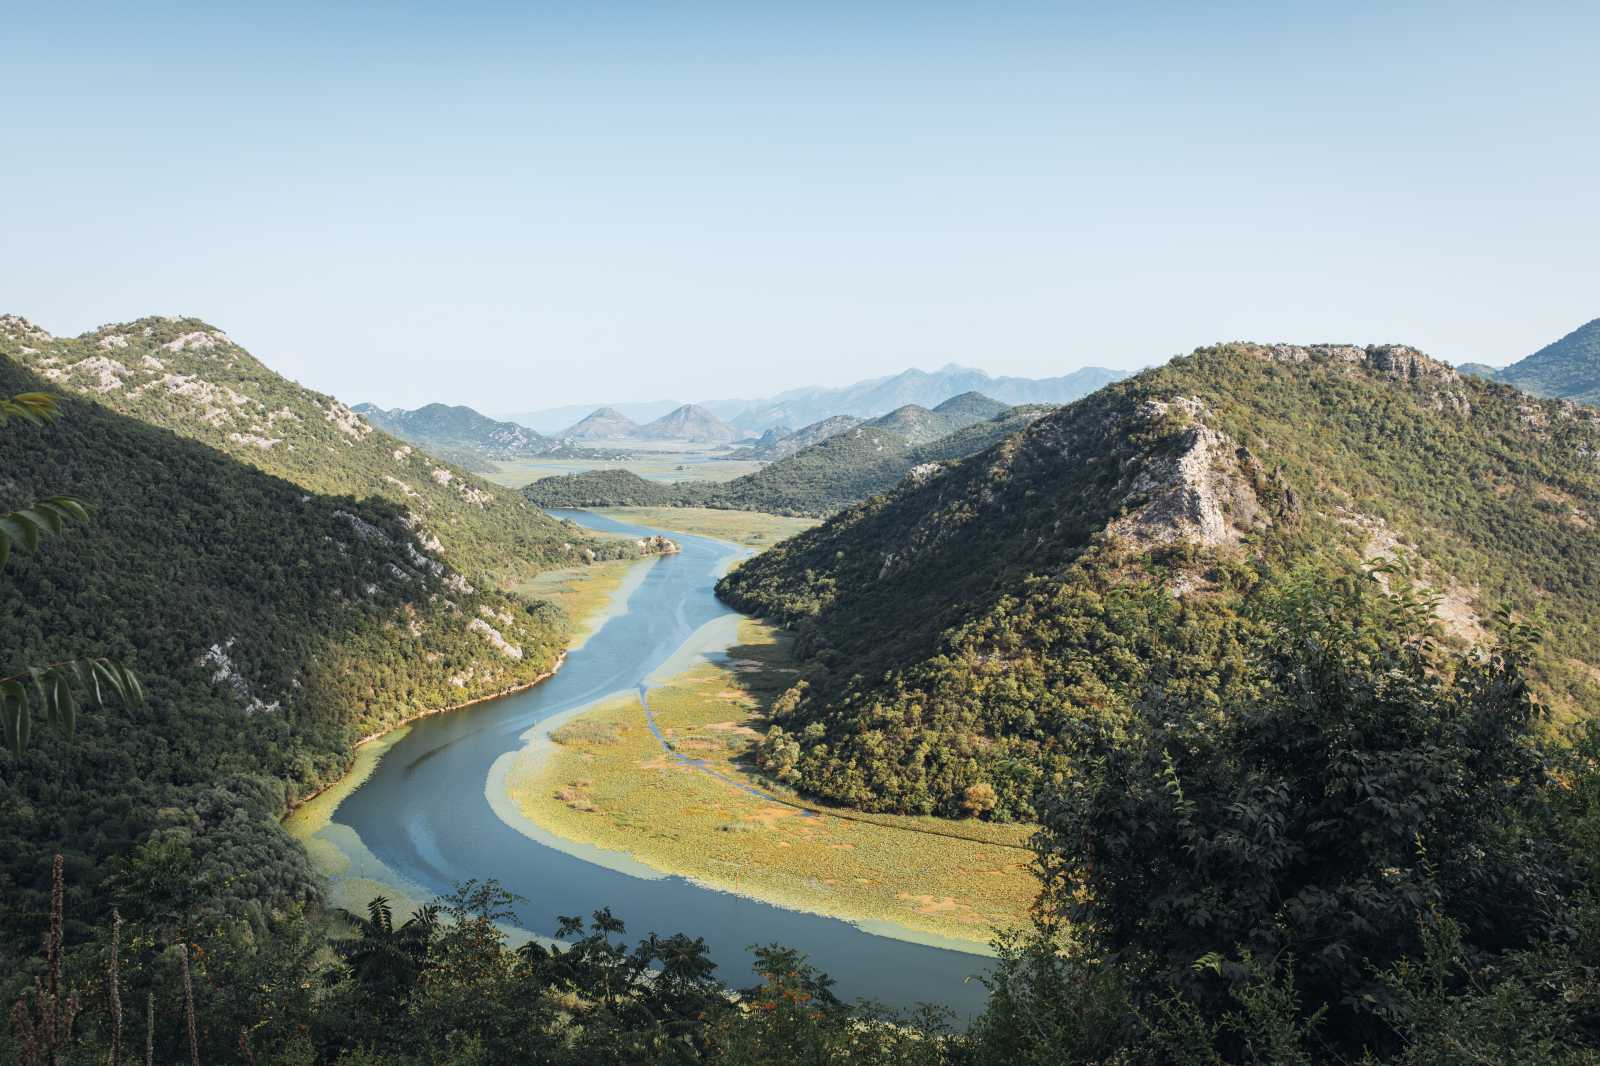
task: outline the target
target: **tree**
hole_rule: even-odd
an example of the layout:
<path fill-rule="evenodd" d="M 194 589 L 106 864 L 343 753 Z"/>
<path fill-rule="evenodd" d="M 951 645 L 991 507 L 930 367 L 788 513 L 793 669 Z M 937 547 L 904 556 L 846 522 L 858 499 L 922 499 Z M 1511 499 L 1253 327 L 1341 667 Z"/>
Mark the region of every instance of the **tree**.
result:
<path fill-rule="evenodd" d="M 1274 601 L 1261 698 L 1220 712 L 1157 696 L 1147 701 L 1124 728 L 1107 727 L 1090 765 L 1050 800 L 1037 841 L 1045 910 L 1070 919 L 1096 950 L 1123 967 L 1144 1006 L 1175 990 L 1204 1015 L 1219 1019 L 1244 983 L 1290 972 L 1307 1011 L 1330 1006 L 1329 1030 L 1359 1047 L 1383 1038 L 1382 1005 L 1391 996 L 1376 972 L 1404 957 L 1421 958 L 1428 922 L 1447 918 L 1460 928 L 1465 959 L 1495 958 L 1572 935 L 1575 874 L 1551 824 L 1553 780 L 1539 733 L 1544 714 L 1523 677 L 1533 635 L 1512 624 L 1501 644 L 1456 657 L 1439 652 L 1427 634 L 1432 605 L 1406 594 L 1387 596 L 1370 576 L 1298 583 Z"/>
<path fill-rule="evenodd" d="M 394 925 L 392 910 L 386 897 L 378 896 L 369 901 L 365 917 L 345 910 L 340 913 L 355 929 L 356 936 L 335 941 L 334 950 L 349 968 L 354 979 L 381 1002 L 395 1008 L 401 1006 L 427 965 L 431 949 L 438 930 L 439 909 L 431 905 L 422 907 L 399 926 Z"/>

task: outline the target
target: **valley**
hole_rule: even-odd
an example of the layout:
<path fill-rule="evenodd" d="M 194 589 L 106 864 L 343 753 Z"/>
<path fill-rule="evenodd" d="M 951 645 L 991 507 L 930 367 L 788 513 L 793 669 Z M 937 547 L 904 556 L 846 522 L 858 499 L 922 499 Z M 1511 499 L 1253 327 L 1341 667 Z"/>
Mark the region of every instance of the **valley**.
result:
<path fill-rule="evenodd" d="M 630 855 L 651 868 L 716 888 L 797 909 L 844 918 L 869 930 L 899 937 L 932 937 L 986 951 L 996 929 L 1024 927 L 1036 888 L 1026 842 L 1034 827 L 887 815 L 867 816 L 818 808 L 753 768 L 750 759 L 773 702 L 794 679 L 786 638 L 748 620 L 739 626 L 738 643 L 716 657 L 638 693 L 603 702 L 539 735 L 513 765 L 507 781 L 512 798 L 529 821 L 559 837 Z"/>
<path fill-rule="evenodd" d="M 0 195 L 0 1066 L 1600 1066 L 1600 140 L 1600 3 L 1512 4 L 114 4 L 8 4 L 0 95 L 11 101 Z"/>
<path fill-rule="evenodd" d="M 123 560 L 111 587 L 168 639 L 136 638 L 117 620 L 58 619 L 29 603 L 55 586 L 31 554 L 14 564 L 20 613 L 42 635 L 29 657 L 88 632 L 134 649 L 156 697 L 131 720 L 164 732 L 174 707 L 217 764 L 196 777 L 156 747 L 137 752 L 148 790 L 127 808 L 158 827 L 143 844 L 97 838 L 111 864 L 97 883 L 89 854 L 74 855 L 82 907 L 110 895 L 146 915 L 124 872 L 171 861 L 200 868 L 208 916 L 309 905 L 324 930 L 359 929 L 379 896 L 399 915 L 493 885 L 492 949 L 535 959 L 587 908 L 603 924 L 614 907 L 640 930 L 693 929 L 727 985 L 748 985 L 769 972 L 751 946 L 780 940 L 829 974 L 842 997 L 945 1007 L 960 1022 L 993 1016 L 979 975 L 1018 974 L 1019 951 L 1040 951 L 1039 916 L 1071 915 L 1053 936 L 1083 936 L 1081 876 L 1115 897 L 1119 862 L 1182 886 L 1187 818 L 1219 818 L 1225 840 L 1240 804 L 1189 808 L 1189 794 L 1226 795 L 1234 750 L 1271 764 L 1285 749 L 1254 732 L 1276 714 L 1333 716 L 1329 735 L 1418 744 L 1448 760 L 1481 742 L 1428 740 L 1456 714 L 1486 712 L 1509 751 L 1471 773 L 1440 771 L 1477 789 L 1589 778 L 1581 762 L 1546 780 L 1517 767 L 1591 721 L 1597 702 L 1592 606 L 1600 415 L 1472 378 L 1405 347 L 1219 345 L 1118 383 L 1065 407 L 1008 407 L 975 395 L 859 421 L 847 417 L 750 447 L 771 457 L 728 461 L 729 445 L 663 440 L 608 459 L 475 455 L 508 482 L 537 462 L 614 465 L 528 486 L 503 535 L 477 519 L 511 490 L 366 429 L 350 441 L 297 436 L 295 450 L 324 448 L 315 483 L 373 487 L 366 499 L 318 495 L 303 469 L 164 431 L 145 420 L 182 425 L 186 410 L 148 406 L 165 379 L 101 368 L 72 340 L 30 365 L 75 388 L 63 421 L 12 454 L 12 469 L 40 485 L 60 477 L 59 453 L 151 488 L 132 496 L 110 475 L 78 482 L 111 505 L 79 549 Z M 1282 642 L 1319 627 L 1355 631 L 1360 653 L 1332 668 L 1358 675 L 1387 662 L 1374 732 L 1338 724 L 1352 704 L 1294 689 L 1321 652 Z M 121 713 L 90 716 L 75 748 L 51 744 L 46 759 L 110 761 Z M 66 771 L 27 793 L 93 811 L 108 801 L 106 780 Z M 1446 840 L 1466 832 L 1536 798 L 1466 804 L 1428 831 Z M 1412 876 L 1459 876 L 1451 859 L 1413 871 L 1406 842 L 1376 845 L 1404 894 Z M 1237 911 L 1260 938 L 1305 936 L 1266 902 Z M 224 370 L 250 369 L 258 391 L 312 403 L 216 340 Z M 166 561 L 146 543 L 170 543 L 186 573 L 176 602 L 151 597 Z M 1184 767 L 1178 827 L 1164 830 L 1166 786 L 1143 760 Z M 425 499 L 395 474 L 371 481 L 377 469 L 430 468 L 448 495 Z M 40 850 L 31 802 L 0 822 L 26 853 Z M 12 350 L 37 358 L 42 337 L 10 322 Z M 193 657 L 190 614 L 224 636 Z M 1234 875 L 1229 899 L 1248 901 L 1267 873 Z M 171 468 L 208 491 L 200 508 L 163 475 Z M 1377 941 L 1357 927 L 1369 953 L 1409 935 L 1402 919 Z M 720 482 L 687 474 L 741 462 L 752 468 Z M 1203 908 L 1208 923 L 1235 923 L 1235 908 Z M 1538 629 L 1495 613 L 1496 602 L 1538 620 Z M 165 512 L 187 523 L 175 542 L 160 524 Z M 34 380 L 8 363 L 12 393 Z M 564 511 L 553 502 L 634 504 Z M 1384 693 L 1405 676 L 1405 700 Z"/>
<path fill-rule="evenodd" d="M 525 692 L 417 721 L 379 741 L 383 758 L 361 762 L 368 775 L 340 783 L 336 801 L 316 805 L 290 822 L 342 900 L 380 889 L 396 899 L 423 899 L 464 876 L 492 876 L 527 899 L 516 907 L 515 927 L 537 936 L 553 933 L 555 914 L 581 910 L 584 900 L 602 898 L 645 928 L 692 926 L 702 931 L 735 981 L 745 945 L 776 937 L 799 946 L 827 968 L 849 995 L 872 994 L 906 1006 L 926 1001 L 943 1003 L 964 1013 L 976 1009 L 982 997 L 964 978 L 982 967 L 972 922 L 924 921 L 962 907 L 945 903 L 956 887 L 948 881 L 928 882 L 930 901 L 899 901 L 916 925 L 893 925 L 891 908 L 840 907 L 883 937 L 840 920 L 724 892 L 664 873 L 629 855 L 628 847 L 552 832 L 525 815 L 510 794 L 525 778 L 516 768 L 525 744 L 538 744 L 545 728 L 577 725 L 624 693 L 687 684 L 680 678 L 740 643 L 740 618 L 713 598 L 711 584 L 743 551 L 725 542 L 687 535 L 681 553 L 638 564 L 611 593 L 599 626 L 550 680 Z M 984 848 L 1018 840 L 1015 830 L 973 829 L 976 844 L 940 840 L 946 856 L 971 849 L 970 867 L 988 869 Z M 970 886 L 962 893 L 989 912 L 1006 913 L 1021 901 L 1019 877 L 1010 889 L 980 900 Z M 599 533 L 638 537 L 648 531 L 606 517 L 565 514 Z M 750 893 L 790 904 L 820 902 L 771 888 Z M 890 830 L 852 824 L 841 844 Z M 720 834 L 741 848 L 744 834 Z M 880 863 L 898 853 L 880 845 Z M 940 935 L 941 926 L 963 934 L 960 939 Z"/>

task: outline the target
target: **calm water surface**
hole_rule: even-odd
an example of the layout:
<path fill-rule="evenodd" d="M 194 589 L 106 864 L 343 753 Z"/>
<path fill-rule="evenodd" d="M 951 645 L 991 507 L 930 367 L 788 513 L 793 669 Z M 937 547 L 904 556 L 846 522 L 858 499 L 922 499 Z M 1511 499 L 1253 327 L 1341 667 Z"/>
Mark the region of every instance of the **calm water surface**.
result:
<path fill-rule="evenodd" d="M 982 1006 L 985 990 L 972 976 L 988 964 L 981 956 L 875 935 L 843 921 L 784 909 L 700 886 L 678 877 L 640 877 L 588 861 L 531 838 L 503 821 L 487 800 L 486 783 L 496 760 L 525 746 L 521 736 L 537 722 L 614 694 L 635 690 L 704 626 L 732 613 L 711 592 L 718 575 L 741 551 L 723 542 L 670 532 L 683 551 L 652 563 L 620 614 L 609 620 L 569 658 L 553 678 L 527 691 L 418 722 L 383 758 L 371 776 L 335 808 L 332 823 L 351 831 L 388 870 L 430 892 L 445 893 L 459 880 L 493 878 L 522 897 L 516 922 L 531 933 L 551 935 L 559 914 L 583 914 L 607 905 L 627 923 L 629 938 L 680 931 L 706 938 L 723 981 L 734 986 L 753 983 L 748 946 L 776 942 L 798 948 L 835 979 L 842 998 L 867 998 L 897 1007 L 936 1002 L 968 1017 Z M 593 529 L 641 536 L 656 532 L 583 512 L 557 512 Z"/>

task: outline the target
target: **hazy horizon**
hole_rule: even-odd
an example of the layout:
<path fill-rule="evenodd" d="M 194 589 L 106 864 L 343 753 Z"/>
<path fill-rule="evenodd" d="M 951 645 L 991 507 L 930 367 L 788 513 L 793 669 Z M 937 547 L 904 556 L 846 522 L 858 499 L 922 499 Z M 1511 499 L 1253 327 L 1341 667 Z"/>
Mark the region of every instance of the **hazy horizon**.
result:
<path fill-rule="evenodd" d="M 0 225 L 10 252 L 0 269 L 0 306 L 61 335 L 150 314 L 193 314 L 216 324 L 281 373 L 348 401 L 413 408 L 435 400 L 502 414 L 568 405 L 752 397 L 958 363 L 998 376 L 1050 377 L 1092 364 L 1130 371 L 1219 340 L 1407 342 L 1450 362 L 1511 363 L 1600 314 L 1593 249 L 1600 240 L 1600 147 L 1589 134 L 1600 96 L 1589 68 L 1600 8 L 1439 5 L 1298 11 L 1269 6 L 1101 8 L 1058 4 L 527 6 L 480 2 L 444 7 L 286 5 L 241 14 L 172 4 L 12 11 L 0 91 L 27 104 L 10 117 L 13 157 L 0 175 Z"/>

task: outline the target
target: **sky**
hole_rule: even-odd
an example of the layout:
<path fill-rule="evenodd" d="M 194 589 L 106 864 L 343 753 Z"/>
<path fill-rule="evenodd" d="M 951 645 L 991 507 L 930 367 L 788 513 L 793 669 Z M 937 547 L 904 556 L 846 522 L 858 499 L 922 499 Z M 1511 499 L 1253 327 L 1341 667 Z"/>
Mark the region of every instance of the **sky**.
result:
<path fill-rule="evenodd" d="M 1220 340 L 1410 342 L 1445 360 L 1507 364 L 1600 314 L 1600 4 L 1117 4 L 832 0 L 728 2 L 177 4 L 14 3 L 0 16 L 0 306 L 61 335 L 152 314 L 194 314 L 220 327 L 279 372 L 353 403 L 467 403 L 493 414 L 584 402 L 745 397 L 956 362 L 997 373 L 1044 377 L 1091 364 L 1132 369 Z"/>

